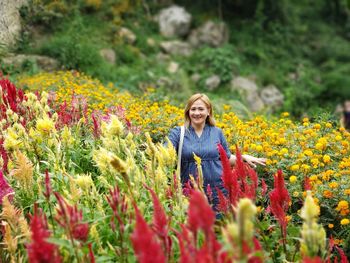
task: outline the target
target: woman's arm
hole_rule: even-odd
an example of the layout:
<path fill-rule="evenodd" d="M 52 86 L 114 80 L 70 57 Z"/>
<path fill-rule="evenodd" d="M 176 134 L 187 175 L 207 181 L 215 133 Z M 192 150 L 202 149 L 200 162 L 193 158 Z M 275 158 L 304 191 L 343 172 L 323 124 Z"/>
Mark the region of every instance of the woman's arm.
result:
<path fill-rule="evenodd" d="M 248 164 L 254 168 L 256 168 L 257 165 L 261 165 L 265 166 L 266 164 L 266 158 L 259 158 L 249 155 L 242 155 L 242 159 L 248 163 Z M 233 166 L 234 166 L 236 162 L 236 156 L 232 154 L 229 160 L 232 167 Z"/>

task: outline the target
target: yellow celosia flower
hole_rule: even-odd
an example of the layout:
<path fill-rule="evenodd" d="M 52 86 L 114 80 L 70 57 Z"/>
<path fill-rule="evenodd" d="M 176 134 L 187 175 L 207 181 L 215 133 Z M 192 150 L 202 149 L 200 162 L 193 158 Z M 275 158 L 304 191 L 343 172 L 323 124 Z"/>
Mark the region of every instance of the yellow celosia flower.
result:
<path fill-rule="evenodd" d="M 36 127 L 37 131 L 42 135 L 48 135 L 55 131 L 55 125 L 53 121 L 47 116 L 43 117 L 45 118 L 39 119 L 37 120 Z"/>

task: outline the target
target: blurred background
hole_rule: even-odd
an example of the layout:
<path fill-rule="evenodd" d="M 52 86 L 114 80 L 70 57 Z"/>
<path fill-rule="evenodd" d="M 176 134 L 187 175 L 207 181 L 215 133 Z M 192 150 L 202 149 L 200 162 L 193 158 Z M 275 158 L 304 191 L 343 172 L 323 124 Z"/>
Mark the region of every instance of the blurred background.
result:
<path fill-rule="evenodd" d="M 43 71 L 74 70 L 85 73 L 117 88 L 138 95 L 152 88 L 154 101 L 168 99 L 171 104 L 182 105 L 193 92 L 204 92 L 212 98 L 219 112 L 223 104 L 228 105 L 241 117 L 248 117 L 255 113 L 271 115 L 287 111 L 295 118 L 309 117 L 316 118 L 325 113 L 336 121 L 340 103 L 350 98 L 350 0 L 301 0 L 297 1 L 277 0 L 186 0 L 179 1 L 159 0 L 0 0 L 0 72 L 15 82 L 18 78 L 37 74 Z"/>

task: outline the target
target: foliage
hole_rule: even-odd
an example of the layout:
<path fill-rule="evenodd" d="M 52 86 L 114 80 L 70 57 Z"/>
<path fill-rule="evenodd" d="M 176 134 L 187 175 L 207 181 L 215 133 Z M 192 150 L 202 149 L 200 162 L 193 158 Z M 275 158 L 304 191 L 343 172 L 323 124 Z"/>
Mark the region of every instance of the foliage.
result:
<path fill-rule="evenodd" d="M 236 150 L 237 162 L 233 171 L 221 147 L 224 186 L 229 192 L 228 196 L 221 195 L 219 209 L 223 218 L 217 222 L 223 231 L 215 231 L 215 214 L 196 179 L 186 186 L 187 197 L 182 194 L 179 178 L 173 176 L 177 153 L 174 148 L 154 143 L 146 130 L 152 127 L 164 135 L 173 124 L 165 121 L 164 114 L 176 110 L 163 102 L 149 103 L 146 96 L 139 98 L 115 93 L 113 99 L 120 98 L 120 106 L 125 106 L 126 112 L 107 110 L 98 114 L 87 109 L 97 107 L 90 98 L 84 99 L 83 94 L 76 96 L 67 104 L 59 95 L 56 101 L 45 92 L 24 94 L 12 84 L 3 80 L 0 86 L 5 87 L 1 115 L 1 164 L 4 171 L 2 182 L 11 193 L 4 198 L 0 218 L 5 230 L 1 244 L 6 258 L 16 261 L 20 258 L 32 260 L 46 258 L 49 254 L 54 260 L 62 257 L 64 261 L 118 261 L 145 260 L 153 255 L 161 262 L 172 260 L 196 261 L 204 258 L 222 262 L 229 260 L 282 261 L 300 261 L 307 257 L 327 259 L 334 259 L 339 246 L 348 250 L 345 244 L 348 234 L 350 185 L 347 179 L 349 163 L 347 156 L 350 146 L 346 139 L 350 136 L 346 131 L 334 129 L 331 123 L 311 123 L 306 118 L 302 124 L 292 122 L 285 113 L 281 119 L 268 121 L 258 116 L 245 124 L 229 112 L 216 117 L 232 147 L 234 138 L 244 153 L 268 156 L 267 167 L 258 173 L 243 163 L 240 151 Z M 90 81 L 90 87 L 97 86 L 103 93 L 105 87 L 98 82 L 75 73 L 76 82 L 70 85 L 77 88 Z M 145 117 L 136 129 L 130 121 L 138 120 L 136 113 L 145 106 L 153 123 Z M 325 254 L 324 232 L 335 237 Z M 283 223 L 283 236 L 275 224 L 276 218 Z M 56 87 L 55 79 L 46 80 L 41 76 L 43 85 L 51 81 L 51 87 Z M 307 188 L 311 190 L 304 204 L 304 192 Z M 281 172 L 273 178 L 277 169 L 285 170 L 284 179 Z M 27 79 L 28 85 L 33 85 L 36 79 Z M 28 221 L 22 214 L 33 214 Z M 162 123 L 155 121 L 159 116 L 163 117 Z M 310 242 L 315 236 L 319 242 Z M 60 75 L 62 80 L 70 75 Z M 148 206 L 151 198 L 154 206 Z M 277 182 L 272 190 L 273 179 Z M 96 95 L 84 93 L 87 97 Z M 174 114 L 181 116 L 180 110 Z M 14 202 L 7 198 L 13 196 Z"/>
<path fill-rule="evenodd" d="M 218 75 L 224 84 L 229 82 L 232 78 L 234 73 L 239 74 L 240 61 L 235 48 L 231 45 L 225 45 L 225 46 L 217 48 L 206 47 L 198 49 L 192 56 L 186 64 L 186 67 L 189 73 L 199 73 L 201 76 L 202 83 L 206 78 L 211 76 L 214 74 Z M 193 68 L 193 64 L 197 64 L 197 68 Z"/>

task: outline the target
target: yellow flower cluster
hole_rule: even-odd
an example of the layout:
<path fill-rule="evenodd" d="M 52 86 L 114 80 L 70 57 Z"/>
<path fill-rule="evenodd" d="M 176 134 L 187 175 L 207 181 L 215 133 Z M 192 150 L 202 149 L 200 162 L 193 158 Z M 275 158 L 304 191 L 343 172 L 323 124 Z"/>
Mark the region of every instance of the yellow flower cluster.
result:
<path fill-rule="evenodd" d="M 99 81 L 76 71 L 60 71 L 52 73 L 42 73 L 32 76 L 21 76 L 16 83 L 19 88 L 29 89 L 31 91 L 55 91 L 51 94 L 57 102 L 62 102 L 66 101 L 69 105 L 72 102 L 73 96 L 81 96 L 87 100 L 88 110 L 90 114 L 93 110 L 98 110 L 106 112 L 108 108 L 120 106 L 126 110 L 125 117 L 135 126 L 143 127 L 143 131 L 147 131 L 154 137 L 162 137 L 168 132 L 170 127 L 181 124 L 183 117 L 183 110 L 168 103 L 168 101 L 158 102 L 154 102 L 149 97 L 149 93 L 152 92 L 152 88 L 142 96 L 138 97 L 134 96 L 127 92 L 121 92 L 110 83 L 106 86 Z M 49 125 L 46 121 L 45 125 Z"/>

